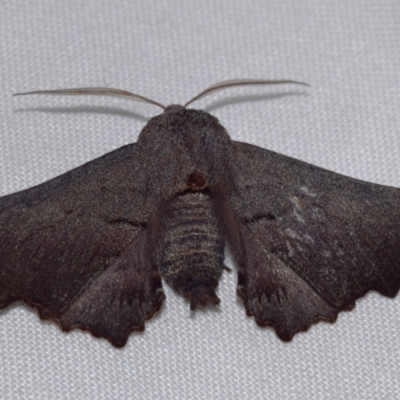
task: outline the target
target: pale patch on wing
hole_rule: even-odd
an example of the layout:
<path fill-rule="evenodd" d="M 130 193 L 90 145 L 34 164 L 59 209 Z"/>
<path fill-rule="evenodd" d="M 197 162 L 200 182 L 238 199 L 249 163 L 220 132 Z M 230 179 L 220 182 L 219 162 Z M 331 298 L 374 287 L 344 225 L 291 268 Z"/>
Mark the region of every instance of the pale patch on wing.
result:
<path fill-rule="evenodd" d="M 288 252 L 288 257 L 291 257 L 289 258 L 293 257 L 293 256 L 295 253 L 293 248 L 287 240 L 285 238 L 285 242 L 289 253 Z"/>
<path fill-rule="evenodd" d="M 297 220 L 302 223 L 305 223 L 305 219 L 303 218 L 301 214 L 305 215 L 304 214 L 304 206 L 296 196 L 290 196 L 289 199 L 294 206 L 294 208 L 293 212 Z"/>
<path fill-rule="evenodd" d="M 307 195 L 311 197 L 316 197 L 317 195 L 317 194 L 310 191 L 306 186 L 303 186 L 299 188 Z"/>

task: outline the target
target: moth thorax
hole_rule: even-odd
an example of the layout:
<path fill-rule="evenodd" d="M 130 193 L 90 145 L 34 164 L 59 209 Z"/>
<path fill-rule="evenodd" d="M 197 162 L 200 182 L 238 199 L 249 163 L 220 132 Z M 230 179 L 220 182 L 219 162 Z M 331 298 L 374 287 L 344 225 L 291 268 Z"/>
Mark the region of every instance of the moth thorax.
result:
<path fill-rule="evenodd" d="M 175 289 L 191 300 L 191 309 L 196 308 L 196 305 L 216 304 L 220 301 L 215 294 L 214 289 L 218 286 L 218 281 L 223 269 L 224 247 L 224 241 L 219 231 L 216 217 L 210 195 L 205 191 L 187 191 L 176 196 L 170 205 L 171 209 L 168 214 L 163 244 L 163 251 L 160 264 L 160 271 L 166 281 Z"/>

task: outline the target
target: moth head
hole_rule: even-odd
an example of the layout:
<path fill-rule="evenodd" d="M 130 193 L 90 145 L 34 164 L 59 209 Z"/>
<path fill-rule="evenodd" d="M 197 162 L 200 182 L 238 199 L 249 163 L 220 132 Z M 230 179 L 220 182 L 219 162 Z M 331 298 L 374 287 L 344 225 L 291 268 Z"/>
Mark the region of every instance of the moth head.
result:
<path fill-rule="evenodd" d="M 184 106 L 177 104 L 172 104 L 170 105 L 165 107 L 164 109 L 164 113 L 169 113 L 178 112 L 184 110 L 185 108 Z"/>

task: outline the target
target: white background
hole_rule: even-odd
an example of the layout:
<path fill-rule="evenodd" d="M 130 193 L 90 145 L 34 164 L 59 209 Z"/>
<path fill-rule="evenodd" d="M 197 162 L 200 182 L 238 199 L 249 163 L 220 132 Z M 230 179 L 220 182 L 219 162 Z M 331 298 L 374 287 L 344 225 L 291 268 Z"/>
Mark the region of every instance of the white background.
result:
<path fill-rule="evenodd" d="M 13 92 L 83 86 L 108 86 L 130 90 L 166 104 L 184 102 L 214 82 L 235 78 L 300 79 L 312 85 L 307 91 L 300 87 L 249 87 L 220 92 L 193 105 L 217 116 L 235 140 L 246 141 L 359 179 L 400 187 L 400 121 L 399 102 L 400 80 L 400 5 L 398 0 L 335 1 L 299 0 L 106 1 L 2 0 L 0 4 L 0 195 L 4 195 L 37 184 L 134 140 L 149 118 L 161 111 L 155 107 L 109 98 L 32 97 L 12 98 Z M 0 312 L 0 398 L 26 399 L 140 398 L 157 399 L 396 399 L 400 392 L 400 297 L 393 300 L 371 293 L 359 301 L 354 311 L 340 315 L 335 325 L 321 323 L 283 344 L 271 329 L 261 329 L 245 314 L 242 302 L 236 299 L 236 272 L 223 275 L 218 292 L 222 302 L 219 310 L 190 313 L 188 303 L 164 285 L 167 300 L 160 314 L 146 325 L 145 334 L 133 334 L 122 351 L 79 330 L 66 335 L 53 324 L 40 321 L 35 312 L 19 304 Z"/>

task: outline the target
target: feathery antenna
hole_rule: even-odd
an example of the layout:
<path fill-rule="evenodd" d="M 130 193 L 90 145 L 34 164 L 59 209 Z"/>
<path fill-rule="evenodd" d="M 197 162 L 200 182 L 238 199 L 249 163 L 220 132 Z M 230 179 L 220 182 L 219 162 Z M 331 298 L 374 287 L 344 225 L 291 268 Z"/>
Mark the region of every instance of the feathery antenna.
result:
<path fill-rule="evenodd" d="M 150 104 L 157 106 L 164 110 L 167 108 L 160 103 L 140 95 L 120 89 L 99 87 L 85 87 L 81 88 L 60 89 L 52 90 L 41 90 L 14 94 L 14 96 L 31 95 L 69 95 L 73 96 L 84 95 L 107 96 L 127 99 Z M 236 79 L 219 82 L 209 87 L 184 104 L 185 109 L 191 103 L 219 90 L 235 86 L 269 84 L 267 85 L 288 84 L 294 84 L 306 86 L 310 86 L 306 83 L 292 80 L 270 80 L 248 79 Z"/>
<path fill-rule="evenodd" d="M 107 96 L 112 97 L 123 98 L 140 102 L 151 104 L 160 107 L 164 110 L 165 106 L 155 101 L 140 95 L 123 90 L 111 88 L 95 87 L 89 87 L 85 88 L 75 88 L 65 89 L 47 90 L 43 90 L 21 93 L 14 94 L 14 96 L 29 95 L 71 95 L 73 96 L 78 95 L 84 95 Z"/>
<path fill-rule="evenodd" d="M 183 105 L 186 107 L 193 102 L 199 100 L 199 99 L 216 91 L 230 87 L 236 86 L 247 85 L 272 84 L 296 84 L 300 85 L 309 86 L 307 83 L 291 80 L 270 80 L 248 79 L 237 79 L 233 80 L 229 80 L 220 82 L 213 85 L 206 89 Z"/>

